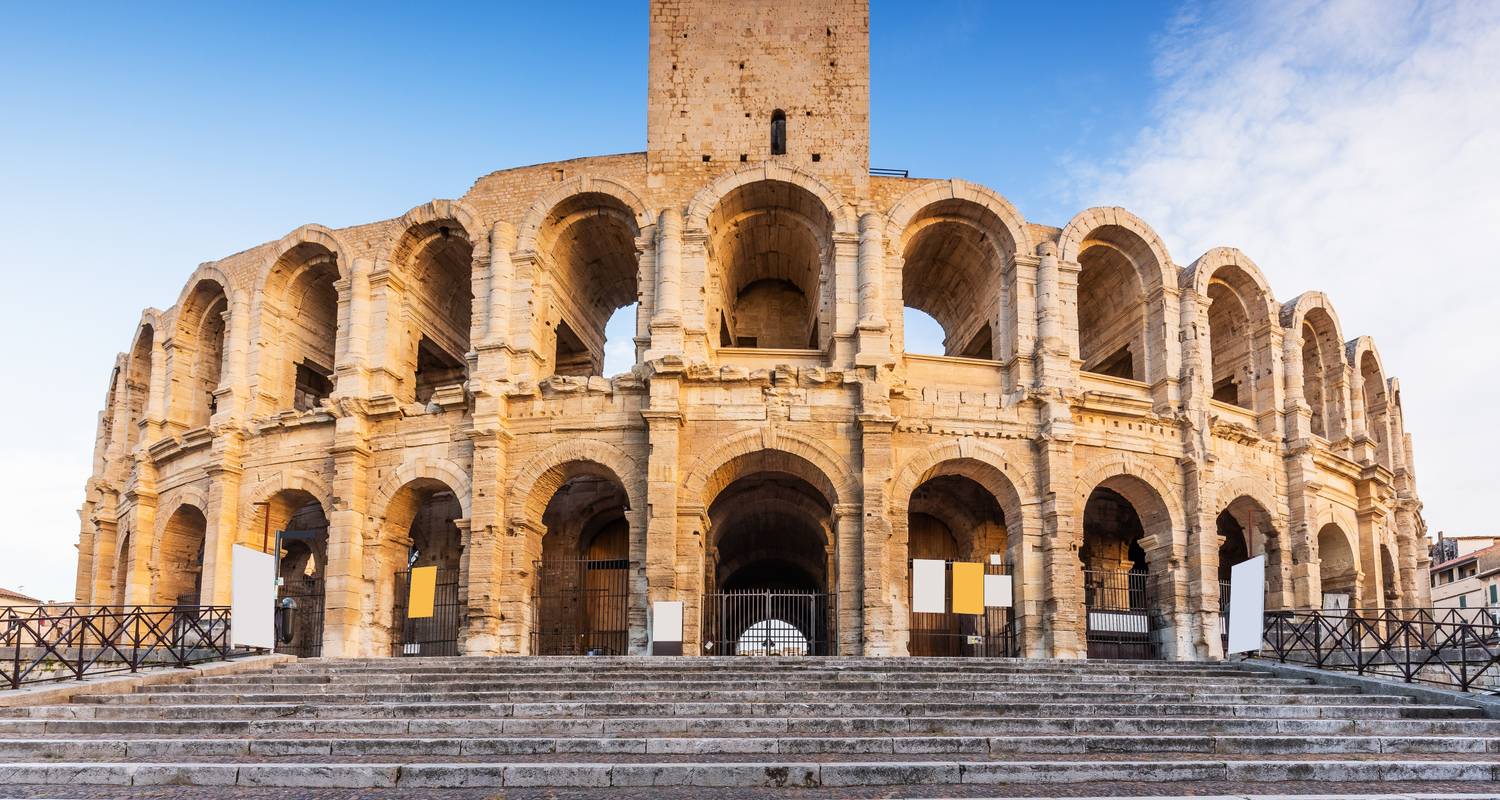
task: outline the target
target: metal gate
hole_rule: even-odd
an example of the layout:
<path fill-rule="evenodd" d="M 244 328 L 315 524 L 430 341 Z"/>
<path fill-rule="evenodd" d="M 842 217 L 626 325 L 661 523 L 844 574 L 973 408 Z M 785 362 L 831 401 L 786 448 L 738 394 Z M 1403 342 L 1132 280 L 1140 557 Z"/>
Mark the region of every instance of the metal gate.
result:
<path fill-rule="evenodd" d="M 317 657 L 321 655 L 324 609 L 324 583 L 321 577 L 301 577 L 283 581 L 278 593 L 276 624 L 276 652 L 291 654 L 300 657 Z"/>
<path fill-rule="evenodd" d="M 1222 653 L 1227 656 L 1228 650 L 1229 628 L 1230 592 L 1230 582 L 1221 580 L 1219 584 L 1219 625 L 1222 647 Z"/>
<path fill-rule="evenodd" d="M 393 644 L 393 656 L 458 656 L 458 635 L 461 618 L 459 592 L 458 569 L 438 568 L 435 585 L 433 615 L 429 618 L 408 619 L 407 606 L 409 596 L 410 570 L 395 573 L 395 617 L 400 635 Z"/>
<path fill-rule="evenodd" d="M 631 564 L 625 559 L 593 560 L 558 560 L 535 561 L 536 581 L 533 599 L 538 624 L 533 634 L 533 652 L 540 655 L 625 655 L 628 647 L 629 573 Z"/>
<path fill-rule="evenodd" d="M 1149 586 L 1148 573 L 1144 570 L 1118 571 L 1084 570 L 1087 650 L 1089 658 L 1116 659 L 1154 659 L 1159 656 L 1154 634 L 1158 627 L 1154 598 Z"/>
<path fill-rule="evenodd" d="M 911 612 L 909 616 L 909 654 L 913 656 L 992 657 L 1013 657 L 1018 653 L 1011 609 L 986 607 L 983 614 L 968 614 Z M 1009 566 L 1004 564 L 985 564 L 985 574 L 1009 575 Z M 946 562 L 945 586 L 952 586 L 952 560 Z M 907 576 L 912 574 L 910 562 Z"/>
<path fill-rule="evenodd" d="M 781 656 L 835 655 L 832 632 L 833 606 L 831 594 L 759 589 L 747 589 L 705 595 L 703 607 L 703 639 L 705 655 L 748 655 Z"/>

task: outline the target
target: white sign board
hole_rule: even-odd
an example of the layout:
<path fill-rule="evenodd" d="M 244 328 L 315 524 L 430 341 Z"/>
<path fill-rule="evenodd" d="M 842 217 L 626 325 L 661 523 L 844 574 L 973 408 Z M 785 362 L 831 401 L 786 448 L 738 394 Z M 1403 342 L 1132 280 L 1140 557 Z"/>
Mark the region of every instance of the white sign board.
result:
<path fill-rule="evenodd" d="M 912 563 L 912 611 L 919 613 L 944 613 L 946 609 L 946 561 L 939 559 L 914 559 Z"/>
<path fill-rule="evenodd" d="M 1350 595 L 1346 593 L 1325 593 L 1323 596 L 1323 609 L 1326 611 L 1344 611 L 1348 609 L 1350 605 Z"/>
<path fill-rule="evenodd" d="M 1261 555 L 1231 567 L 1227 655 L 1232 653 L 1247 652 L 1261 649 L 1264 629 L 1264 614 L 1266 557 Z"/>
<path fill-rule="evenodd" d="M 683 603 L 679 601 L 656 601 L 652 603 L 651 638 L 653 642 L 681 642 L 683 637 Z"/>
<path fill-rule="evenodd" d="M 1012 588 L 1012 578 L 1008 575 L 1001 575 L 985 574 L 984 579 L 984 605 L 988 608 L 1009 608 L 1013 605 Z"/>
<path fill-rule="evenodd" d="M 232 572 L 230 630 L 231 646 L 240 646 L 271 649 L 275 646 L 274 618 L 276 583 L 276 561 L 273 555 L 237 544 L 232 547 L 231 566 Z"/>

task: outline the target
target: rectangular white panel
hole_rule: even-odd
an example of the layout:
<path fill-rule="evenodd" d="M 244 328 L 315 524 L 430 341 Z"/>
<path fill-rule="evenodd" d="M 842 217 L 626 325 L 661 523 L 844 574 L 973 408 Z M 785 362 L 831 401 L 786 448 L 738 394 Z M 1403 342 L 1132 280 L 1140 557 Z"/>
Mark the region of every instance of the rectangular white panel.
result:
<path fill-rule="evenodd" d="M 1264 614 L 1266 557 L 1262 555 L 1233 566 L 1231 570 L 1228 633 L 1228 643 L 1226 654 L 1261 650 L 1264 626 Z"/>
<path fill-rule="evenodd" d="M 681 642 L 683 637 L 683 603 L 679 601 L 654 601 L 652 605 L 652 615 L 651 638 L 653 642 Z"/>
<path fill-rule="evenodd" d="M 232 585 L 230 623 L 231 645 L 271 649 L 274 645 L 274 623 L 276 580 L 275 556 L 237 544 L 232 549 L 231 561 Z"/>
<path fill-rule="evenodd" d="M 912 611 L 920 613 L 944 613 L 946 609 L 946 564 L 944 560 L 924 559 L 914 559 L 912 563 Z"/>
<path fill-rule="evenodd" d="M 984 577 L 984 605 L 988 608 L 1010 608 L 1013 604 L 1013 589 L 1011 576 L 987 574 Z"/>
<path fill-rule="evenodd" d="M 1346 593 L 1323 593 L 1323 609 L 1326 611 L 1343 611 L 1348 609 L 1350 605 L 1350 595 Z"/>

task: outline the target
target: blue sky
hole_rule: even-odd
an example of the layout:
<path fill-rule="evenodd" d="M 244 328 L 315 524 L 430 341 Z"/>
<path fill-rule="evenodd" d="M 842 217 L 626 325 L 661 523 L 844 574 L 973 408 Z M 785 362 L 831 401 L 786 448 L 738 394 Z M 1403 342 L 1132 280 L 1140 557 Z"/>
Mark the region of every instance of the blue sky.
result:
<path fill-rule="evenodd" d="M 0 443 L 0 501 L 15 512 L 0 535 L 0 585 L 50 597 L 68 596 L 79 503 L 108 370 L 143 306 L 171 306 L 191 268 L 314 222 L 336 227 L 395 216 L 431 197 L 459 197 L 476 177 L 496 169 L 585 155 L 642 150 L 645 137 L 646 18 L 643 2 L 407 6 L 362 4 L 11 5 L 0 29 L 0 154 L 0 324 L 14 388 L 0 403 L 8 419 L 27 419 Z M 1496 17 L 1478 4 L 1272 0 L 1250 7 L 1164 2 L 1056 4 L 874 1 L 872 12 L 873 165 L 985 183 L 1008 197 L 1031 220 L 1058 225 L 1089 204 L 1127 204 L 1156 224 L 1182 265 L 1214 244 L 1237 244 L 1257 258 L 1281 301 L 1314 286 L 1332 293 L 1349 335 L 1375 334 L 1389 368 L 1407 379 L 1409 425 L 1417 436 L 1429 522 L 1467 530 L 1486 523 L 1474 501 L 1482 440 L 1455 441 L 1470 419 L 1442 407 L 1444 393 L 1500 392 L 1492 377 L 1455 375 L 1496 357 L 1471 343 L 1496 309 L 1474 292 L 1428 287 L 1404 299 L 1370 281 L 1406 279 L 1419 263 L 1471 270 L 1483 284 L 1487 255 L 1467 261 L 1419 239 L 1440 222 L 1494 228 L 1493 188 L 1477 202 L 1461 200 L 1484 169 L 1498 128 L 1493 100 Z M 1385 236 L 1409 229 L 1403 248 L 1366 252 L 1330 213 L 1387 198 L 1415 212 L 1365 226 Z M 1324 156 L 1296 171 L 1276 168 L 1303 146 Z M 1423 336 L 1459 342 L 1442 359 L 1425 356 Z M 1400 316 L 1416 301 L 1442 310 L 1417 324 Z M 1442 130 L 1424 128 L 1434 106 L 1445 108 Z"/>

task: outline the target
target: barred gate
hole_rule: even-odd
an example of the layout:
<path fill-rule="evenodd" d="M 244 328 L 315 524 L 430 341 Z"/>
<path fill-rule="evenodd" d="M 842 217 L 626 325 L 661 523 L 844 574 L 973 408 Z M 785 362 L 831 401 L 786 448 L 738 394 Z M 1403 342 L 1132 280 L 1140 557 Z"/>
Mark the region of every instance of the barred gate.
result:
<path fill-rule="evenodd" d="M 459 595 L 459 570 L 455 568 L 439 568 L 436 578 L 433 614 L 430 618 L 408 619 L 407 614 L 410 580 L 410 569 L 397 572 L 395 578 L 395 617 L 401 634 L 393 644 L 393 656 L 455 656 L 459 654 L 457 641 L 462 616 Z"/>
<path fill-rule="evenodd" d="M 909 613 L 909 655 L 916 656 L 991 657 L 1012 657 L 1018 655 L 1018 650 L 1011 608 L 996 608 L 986 607 L 983 614 L 973 615 L 966 614 L 915 612 Z M 985 574 L 1009 575 L 1009 564 L 985 564 Z M 952 560 L 946 563 L 945 586 L 952 587 Z M 911 565 L 909 561 L 908 568 L 908 588 L 910 588 Z"/>
<path fill-rule="evenodd" d="M 321 577 L 304 577 L 283 581 L 278 593 L 276 621 L 276 652 L 289 654 L 301 657 L 317 657 L 321 655 L 324 612 L 324 582 Z"/>
<path fill-rule="evenodd" d="M 537 615 L 537 625 L 533 633 L 533 653 L 541 655 L 625 655 L 628 650 L 629 577 L 630 563 L 625 559 L 566 560 L 556 559 L 534 562 L 536 580 L 532 603 Z"/>
<path fill-rule="evenodd" d="M 1221 580 L 1218 582 L 1219 588 L 1219 625 L 1222 647 L 1221 653 L 1228 655 L 1229 625 L 1230 601 L 1230 582 Z"/>
<path fill-rule="evenodd" d="M 1148 574 L 1145 570 L 1115 571 L 1085 569 L 1084 574 L 1087 654 L 1089 658 L 1112 659 L 1154 659 L 1159 657 L 1154 632 L 1160 627 L 1153 594 L 1149 585 Z"/>
<path fill-rule="evenodd" d="M 703 606 L 703 639 L 705 655 L 819 656 L 836 654 L 832 630 L 833 610 L 832 595 L 824 593 L 758 589 L 705 594 Z"/>

